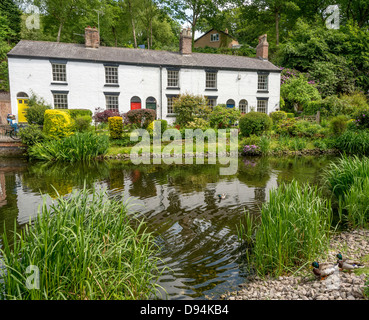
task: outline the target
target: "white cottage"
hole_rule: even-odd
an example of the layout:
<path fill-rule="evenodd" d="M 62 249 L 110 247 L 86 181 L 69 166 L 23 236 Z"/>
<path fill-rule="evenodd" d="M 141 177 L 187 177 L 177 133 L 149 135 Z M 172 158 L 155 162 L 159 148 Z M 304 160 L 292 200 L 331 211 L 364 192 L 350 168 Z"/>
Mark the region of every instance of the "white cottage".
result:
<path fill-rule="evenodd" d="M 8 54 L 9 75 L 12 113 L 18 116 L 18 122 L 25 122 L 24 111 L 27 106 L 27 99 L 34 93 L 56 108 L 78 108 L 89 109 L 94 112 L 96 108 L 118 110 L 125 113 L 131 109 L 149 108 L 157 110 L 157 118 L 173 122 L 175 118 L 172 104 L 173 98 L 182 93 L 200 94 L 207 97 L 210 105 L 225 104 L 229 107 L 237 107 L 245 114 L 253 108 L 257 111 L 268 113 L 279 109 L 280 93 L 280 69 L 268 61 L 268 46 L 266 35 L 260 36 L 257 51 L 257 58 L 213 54 L 193 53 L 191 49 L 191 30 L 182 30 L 179 52 L 174 52 L 112 47 L 100 47 L 98 29 L 88 27 L 85 31 L 85 45 L 70 43 L 63 43 L 21 40 Z"/>

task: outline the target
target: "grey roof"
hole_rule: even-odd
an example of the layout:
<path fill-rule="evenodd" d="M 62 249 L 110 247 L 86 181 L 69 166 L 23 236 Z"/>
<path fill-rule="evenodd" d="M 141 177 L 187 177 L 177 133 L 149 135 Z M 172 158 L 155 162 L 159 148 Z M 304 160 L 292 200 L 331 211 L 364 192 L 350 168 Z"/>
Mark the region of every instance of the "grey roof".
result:
<path fill-rule="evenodd" d="M 22 40 L 8 53 L 8 57 L 17 57 L 47 59 L 59 59 L 109 63 L 127 64 L 136 65 L 151 65 L 167 67 L 207 68 L 237 70 L 255 70 L 276 72 L 280 72 L 280 69 L 268 61 L 255 58 L 227 55 L 199 53 L 193 53 L 189 55 L 183 55 L 178 52 L 161 51 L 157 50 L 138 49 L 111 47 L 101 47 L 97 49 L 85 48 L 84 44 L 63 43 L 51 42 Z"/>

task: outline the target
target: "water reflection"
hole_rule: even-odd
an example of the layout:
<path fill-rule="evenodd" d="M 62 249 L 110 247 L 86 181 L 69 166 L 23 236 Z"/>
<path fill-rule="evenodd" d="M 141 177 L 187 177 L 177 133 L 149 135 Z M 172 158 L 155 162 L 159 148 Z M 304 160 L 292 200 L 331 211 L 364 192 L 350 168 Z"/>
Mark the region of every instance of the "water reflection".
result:
<path fill-rule="evenodd" d="M 259 214 L 261 204 L 268 199 L 269 190 L 276 187 L 284 181 L 290 181 L 294 178 L 302 182 L 318 183 L 321 172 L 333 157 L 301 157 L 299 158 L 245 158 L 240 160 L 238 173 L 232 176 L 219 176 L 219 166 L 211 165 L 172 165 L 164 166 L 146 165 L 136 166 L 118 161 L 92 163 L 88 165 L 76 165 L 37 163 L 28 163 L 20 161 L 0 160 L 0 232 L 3 232 L 4 220 L 8 230 L 14 230 L 14 220 L 18 229 L 29 221 L 30 217 L 35 216 L 41 200 L 41 194 L 48 194 L 54 199 L 58 194 L 66 195 L 76 188 L 81 188 L 85 182 L 89 188 L 106 187 L 111 195 L 127 200 L 134 197 L 135 209 L 148 223 L 148 228 L 157 235 L 157 241 L 162 249 L 160 255 L 163 261 L 162 267 L 167 266 L 171 269 L 164 272 L 159 284 L 167 290 L 170 299 L 202 298 L 206 295 L 217 297 L 225 291 L 236 289 L 238 284 L 244 281 L 242 277 L 245 273 L 239 259 L 240 255 L 236 227 L 245 208 L 254 214 Z M 224 193 L 228 196 L 221 201 L 217 195 Z"/>

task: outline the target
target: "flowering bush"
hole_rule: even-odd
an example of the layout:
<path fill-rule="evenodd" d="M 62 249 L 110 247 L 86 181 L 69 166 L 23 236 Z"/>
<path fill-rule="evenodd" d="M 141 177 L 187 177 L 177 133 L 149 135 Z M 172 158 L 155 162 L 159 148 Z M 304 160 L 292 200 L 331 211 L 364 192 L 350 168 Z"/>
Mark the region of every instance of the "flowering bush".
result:
<path fill-rule="evenodd" d="M 254 145 L 245 145 L 243 149 L 244 156 L 245 155 L 259 155 L 260 153 L 260 148 L 258 146 Z"/>
<path fill-rule="evenodd" d="M 364 110 L 364 111 L 357 113 L 357 114 L 354 121 L 355 121 L 357 127 L 361 129 L 364 129 L 369 128 L 369 110 Z"/>

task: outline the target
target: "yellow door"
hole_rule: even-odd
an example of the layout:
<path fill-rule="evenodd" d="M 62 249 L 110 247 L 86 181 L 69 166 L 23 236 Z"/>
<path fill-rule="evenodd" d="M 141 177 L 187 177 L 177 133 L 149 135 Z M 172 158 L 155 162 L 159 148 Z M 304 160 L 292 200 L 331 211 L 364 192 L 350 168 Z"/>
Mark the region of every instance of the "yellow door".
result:
<path fill-rule="evenodd" d="M 28 107 L 28 99 L 24 99 L 21 98 L 17 99 L 18 103 L 18 121 L 19 123 L 23 122 L 27 122 L 25 115 L 25 112 Z"/>

